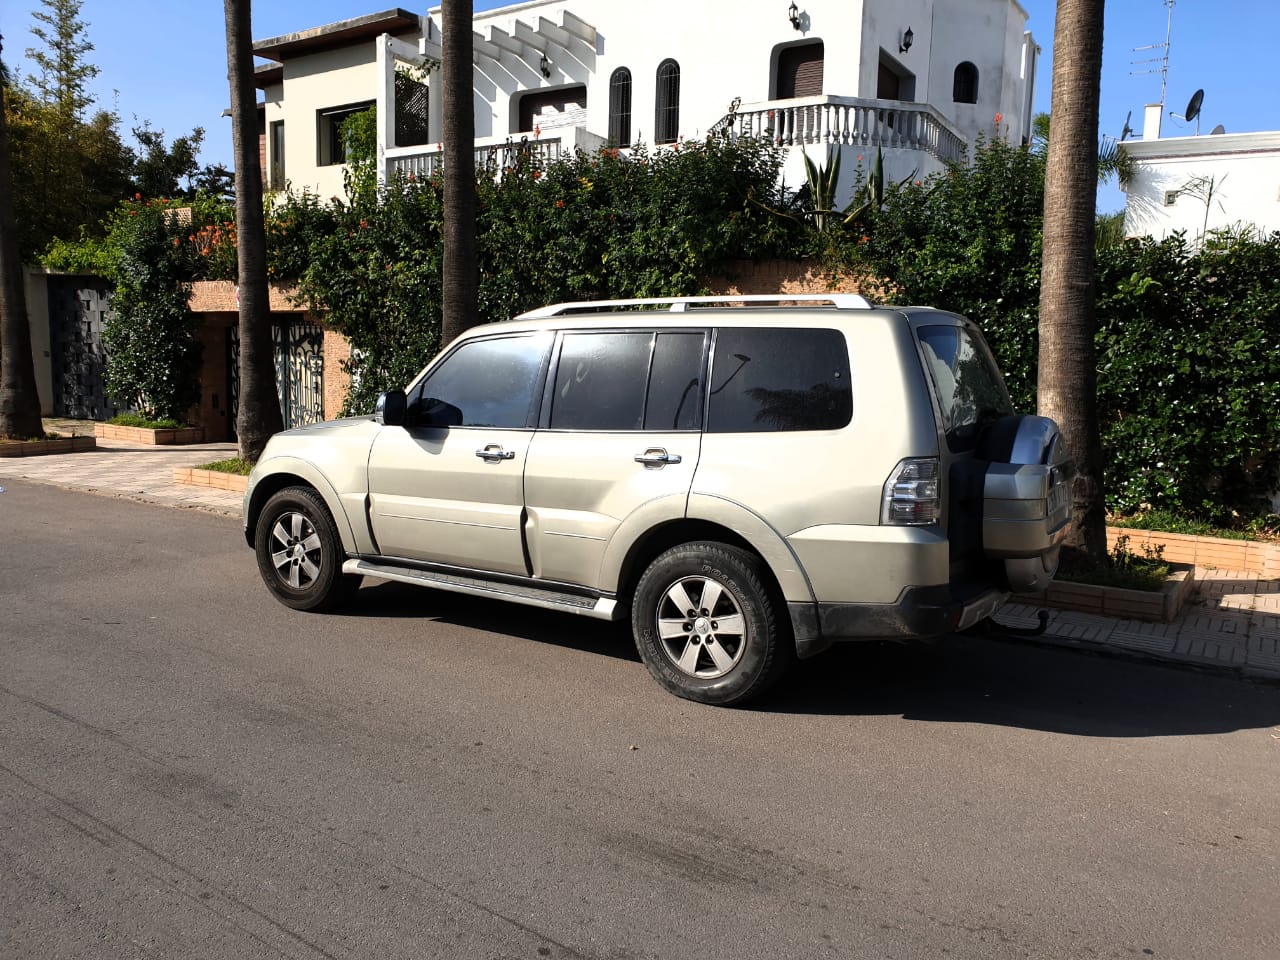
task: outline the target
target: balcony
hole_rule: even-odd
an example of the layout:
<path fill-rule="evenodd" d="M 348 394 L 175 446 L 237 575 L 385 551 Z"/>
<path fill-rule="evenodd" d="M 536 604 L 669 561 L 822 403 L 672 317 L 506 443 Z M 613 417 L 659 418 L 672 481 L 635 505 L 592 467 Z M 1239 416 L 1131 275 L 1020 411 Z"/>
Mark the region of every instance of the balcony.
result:
<path fill-rule="evenodd" d="M 502 137 L 476 138 L 474 154 L 477 169 L 489 168 L 497 175 L 523 161 L 536 161 L 541 167 L 564 156 L 572 156 L 575 150 L 596 151 L 605 145 L 604 138 L 588 133 L 583 126 L 563 126 L 537 135 L 519 134 Z M 441 144 L 412 147 L 390 147 L 385 150 L 384 176 L 389 180 L 399 176 L 419 179 L 432 176 L 442 168 L 443 161 Z"/>
<path fill-rule="evenodd" d="M 779 145 L 789 147 L 829 144 L 869 149 L 922 151 L 942 164 L 964 160 L 966 139 L 930 104 L 886 100 L 825 96 L 771 102 L 742 107 L 716 125 L 734 135 L 770 138 Z"/>

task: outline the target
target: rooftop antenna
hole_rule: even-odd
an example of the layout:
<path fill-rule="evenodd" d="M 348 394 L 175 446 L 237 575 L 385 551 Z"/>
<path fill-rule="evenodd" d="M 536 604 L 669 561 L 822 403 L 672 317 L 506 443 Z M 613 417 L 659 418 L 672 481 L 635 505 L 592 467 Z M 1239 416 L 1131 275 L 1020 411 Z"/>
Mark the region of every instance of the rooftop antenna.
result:
<path fill-rule="evenodd" d="M 1130 136 L 1135 132 L 1131 126 L 1132 111 L 1130 110 L 1127 114 L 1122 130 L 1120 138 L 1120 142 L 1124 142 Z"/>
<path fill-rule="evenodd" d="M 1159 56 L 1131 61 L 1131 66 L 1137 67 L 1146 64 L 1159 64 L 1159 66 L 1130 72 L 1130 76 L 1149 75 L 1157 73 L 1161 74 L 1161 92 L 1159 101 L 1162 111 L 1166 100 L 1168 66 L 1171 41 L 1172 15 L 1176 0 L 1162 0 L 1168 11 L 1167 17 L 1166 40 L 1162 43 L 1146 45 L 1133 48 L 1133 52 L 1162 51 Z"/>

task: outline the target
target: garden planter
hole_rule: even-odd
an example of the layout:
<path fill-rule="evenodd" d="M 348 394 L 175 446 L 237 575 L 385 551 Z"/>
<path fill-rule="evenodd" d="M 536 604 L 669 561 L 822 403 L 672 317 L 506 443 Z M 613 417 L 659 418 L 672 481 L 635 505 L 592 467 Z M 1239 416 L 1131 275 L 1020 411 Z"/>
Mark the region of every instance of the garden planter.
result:
<path fill-rule="evenodd" d="M 1058 580 L 1053 581 L 1048 588 L 1028 601 L 1043 606 L 1122 618 L 1158 622 L 1169 622 L 1176 617 L 1194 590 L 1195 575 L 1194 566 L 1177 564 L 1161 591 L 1144 591 Z"/>
<path fill-rule="evenodd" d="M 157 429 L 117 425 L 106 423 L 96 423 L 95 428 L 95 436 L 99 439 L 107 439 L 145 445 L 173 445 L 204 443 L 204 430 L 200 427 L 162 428 Z"/>
<path fill-rule="evenodd" d="M 208 470 L 197 468 L 177 468 L 174 472 L 174 480 L 178 483 L 206 487 L 233 492 L 244 492 L 247 488 L 248 477 L 243 475 Z"/>
<path fill-rule="evenodd" d="M 1129 528 L 1107 527 L 1108 547 L 1112 547 L 1119 536 L 1129 537 L 1128 550 L 1141 557 L 1144 546 L 1153 549 L 1163 545 L 1163 559 L 1170 562 L 1188 564 L 1225 570 L 1254 573 L 1265 579 L 1280 579 L 1280 544 L 1266 541 L 1253 541 L 1161 532 Z"/>
<path fill-rule="evenodd" d="M 95 437 L 82 436 L 84 437 L 67 437 L 54 439 L 22 441 L 8 441 L 0 442 L 0 458 L 10 458 L 69 453 L 93 450 L 97 447 Z"/>

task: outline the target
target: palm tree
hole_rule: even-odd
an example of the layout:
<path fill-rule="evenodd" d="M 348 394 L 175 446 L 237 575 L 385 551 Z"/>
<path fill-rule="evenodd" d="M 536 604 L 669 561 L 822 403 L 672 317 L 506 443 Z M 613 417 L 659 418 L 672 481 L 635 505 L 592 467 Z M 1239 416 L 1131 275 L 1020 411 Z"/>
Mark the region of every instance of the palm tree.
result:
<path fill-rule="evenodd" d="M 444 179 L 443 216 L 443 269 L 442 340 L 446 343 L 478 322 L 478 271 L 476 249 L 476 205 L 474 147 L 473 54 L 473 4 L 460 0 L 442 0 L 443 140 Z"/>
<path fill-rule="evenodd" d="M 16 222 L 13 201 L 13 188 L 9 154 L 5 99 L 5 83 L 0 83 L 0 437 L 27 439 L 43 436 L 43 428 L 35 374 L 21 263 L 18 254 Z"/>
<path fill-rule="evenodd" d="M 1051 109 L 1053 136 L 1049 138 L 1046 168 L 1039 337 L 1038 412 L 1059 422 L 1079 470 L 1073 491 L 1074 522 L 1066 544 L 1097 565 L 1106 561 L 1102 458 L 1096 402 L 1095 315 L 1095 215 L 1098 175 L 1097 139 L 1102 52 L 1104 0 L 1058 0 L 1055 28 Z"/>
<path fill-rule="evenodd" d="M 250 0 L 224 0 L 228 75 L 231 97 L 235 172 L 238 266 L 239 332 L 239 391 L 236 427 L 240 458 L 256 463 L 270 437 L 284 428 L 276 383 L 266 269 L 266 248 L 261 167 L 259 157 L 256 89 L 254 83 Z"/>

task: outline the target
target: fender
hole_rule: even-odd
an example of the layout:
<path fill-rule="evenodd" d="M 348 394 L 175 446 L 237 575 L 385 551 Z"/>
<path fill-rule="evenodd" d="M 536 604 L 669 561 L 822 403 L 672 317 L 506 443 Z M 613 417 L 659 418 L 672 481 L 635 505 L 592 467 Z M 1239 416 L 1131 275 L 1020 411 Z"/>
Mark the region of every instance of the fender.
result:
<path fill-rule="evenodd" d="M 326 474 L 310 461 L 287 455 L 279 455 L 259 464 L 267 468 L 261 476 L 256 478 L 246 494 L 247 502 L 251 502 L 258 484 L 283 474 L 295 476 L 314 488 L 321 496 L 334 519 L 345 551 L 349 555 L 374 553 L 373 544 L 364 517 L 365 489 L 350 495 L 344 500 Z M 359 522 L 352 524 L 351 511 L 355 512 Z M 246 530 L 246 535 L 251 536 L 253 532 Z"/>
<path fill-rule="evenodd" d="M 718 524 L 732 530 L 748 542 L 766 562 L 782 590 L 786 603 L 817 603 L 814 591 L 799 559 L 783 535 L 759 515 L 742 504 L 726 498 L 694 493 L 689 496 L 687 516 L 691 519 L 704 520 Z"/>

